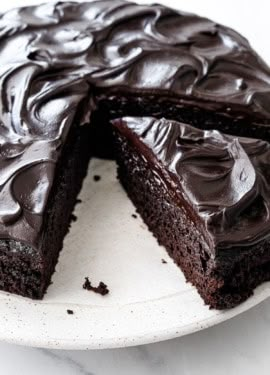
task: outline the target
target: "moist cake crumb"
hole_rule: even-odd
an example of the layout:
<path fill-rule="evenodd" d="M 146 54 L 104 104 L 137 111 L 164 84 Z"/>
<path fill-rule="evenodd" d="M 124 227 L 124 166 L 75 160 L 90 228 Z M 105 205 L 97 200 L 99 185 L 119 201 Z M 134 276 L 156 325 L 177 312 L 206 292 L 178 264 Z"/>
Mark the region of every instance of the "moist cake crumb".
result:
<path fill-rule="evenodd" d="M 72 315 L 74 314 L 74 311 L 70 309 L 67 309 L 67 314 Z"/>
<path fill-rule="evenodd" d="M 99 285 L 97 287 L 93 287 L 90 282 L 88 277 L 85 277 L 85 281 L 83 285 L 83 289 L 85 289 L 89 291 L 92 291 L 103 296 L 109 293 L 109 289 L 108 289 L 106 284 L 104 282 L 100 281 Z"/>
<path fill-rule="evenodd" d="M 95 182 L 97 182 L 101 180 L 101 176 L 97 175 L 93 175 L 95 176 L 93 178 Z"/>

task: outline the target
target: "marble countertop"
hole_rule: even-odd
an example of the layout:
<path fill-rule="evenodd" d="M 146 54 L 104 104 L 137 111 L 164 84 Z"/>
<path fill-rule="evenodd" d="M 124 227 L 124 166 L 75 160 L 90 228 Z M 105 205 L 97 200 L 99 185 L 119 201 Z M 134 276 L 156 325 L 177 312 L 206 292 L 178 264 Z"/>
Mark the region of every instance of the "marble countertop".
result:
<path fill-rule="evenodd" d="M 237 375 L 252 375 L 256 373 L 260 375 L 269 375 L 270 365 L 269 349 L 270 345 L 270 299 L 237 317 L 209 329 L 184 337 L 160 343 L 121 349 L 93 351 L 73 351 L 51 350 L 22 347 L 8 344 L 0 343 L 0 349 L 1 367 L 0 374 L 7 375 L 61 375 L 179 375 Z"/>

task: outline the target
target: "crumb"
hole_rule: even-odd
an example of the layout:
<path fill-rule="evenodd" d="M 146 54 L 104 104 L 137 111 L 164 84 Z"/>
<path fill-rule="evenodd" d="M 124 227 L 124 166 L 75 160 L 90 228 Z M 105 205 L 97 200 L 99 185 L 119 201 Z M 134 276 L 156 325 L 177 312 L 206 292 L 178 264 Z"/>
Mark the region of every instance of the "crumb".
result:
<path fill-rule="evenodd" d="M 95 182 L 100 181 L 101 177 L 102 176 L 96 175 L 95 174 L 93 178 Z"/>
<path fill-rule="evenodd" d="M 163 259 L 161 259 L 161 261 L 163 264 L 167 264 L 167 261 Z"/>
<path fill-rule="evenodd" d="M 109 289 L 108 289 L 106 284 L 101 281 L 98 286 L 99 287 L 93 287 L 90 282 L 88 277 L 85 277 L 85 281 L 83 285 L 83 289 L 85 289 L 89 291 L 93 291 L 94 292 L 102 295 L 103 296 L 109 293 Z"/>
<path fill-rule="evenodd" d="M 73 310 L 67 309 L 67 313 L 70 315 L 73 315 L 74 313 L 74 311 Z"/>
<path fill-rule="evenodd" d="M 82 200 L 80 199 L 76 199 L 76 204 L 78 204 L 82 203 Z"/>
<path fill-rule="evenodd" d="M 136 219 L 138 216 L 136 214 L 132 214 L 131 216 Z"/>
<path fill-rule="evenodd" d="M 77 216 L 73 214 L 71 214 L 71 221 L 73 222 L 77 221 Z"/>

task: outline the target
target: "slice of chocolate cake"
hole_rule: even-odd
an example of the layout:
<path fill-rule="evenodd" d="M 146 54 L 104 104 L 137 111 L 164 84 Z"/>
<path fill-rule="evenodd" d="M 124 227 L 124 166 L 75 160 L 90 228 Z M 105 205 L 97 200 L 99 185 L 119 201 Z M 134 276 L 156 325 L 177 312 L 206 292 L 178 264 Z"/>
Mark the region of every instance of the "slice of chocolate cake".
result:
<path fill-rule="evenodd" d="M 206 304 L 218 309 L 231 308 L 252 294 L 254 288 L 263 281 L 270 279 L 270 145 L 264 141 L 248 138 L 239 138 L 223 134 L 215 130 L 203 131 L 186 124 L 163 119 L 159 120 L 150 117 L 138 118 L 127 117 L 113 122 L 116 135 L 117 160 L 119 167 L 119 177 L 129 196 L 151 231 L 183 271 L 187 280 L 195 285 Z"/>

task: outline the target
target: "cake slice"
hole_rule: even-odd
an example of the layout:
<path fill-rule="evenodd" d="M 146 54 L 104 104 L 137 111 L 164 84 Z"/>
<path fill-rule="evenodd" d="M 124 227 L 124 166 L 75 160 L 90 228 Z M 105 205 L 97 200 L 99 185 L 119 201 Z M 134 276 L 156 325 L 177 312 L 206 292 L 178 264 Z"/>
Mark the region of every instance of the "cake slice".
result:
<path fill-rule="evenodd" d="M 116 156 L 119 167 L 119 178 L 138 211 L 160 244 L 165 246 L 169 254 L 184 272 L 186 279 L 194 284 L 204 301 L 213 308 L 222 309 L 230 308 L 243 301 L 252 294 L 254 288 L 262 282 L 270 279 L 270 173 L 269 169 L 270 157 L 270 146 L 267 142 L 250 138 L 239 138 L 221 133 L 215 130 L 204 131 L 183 123 L 149 117 L 137 118 L 127 117 L 113 122 L 116 140 Z"/>
<path fill-rule="evenodd" d="M 67 126 L 61 129 L 67 132 L 66 137 L 63 133 L 57 135 L 53 133 L 47 134 L 47 137 L 36 137 L 28 135 L 10 134 L 8 138 L 1 134 L 0 157 L 0 176 L 1 181 L 0 200 L 0 289 L 9 292 L 36 299 L 42 298 L 50 282 L 63 243 L 63 239 L 68 231 L 72 212 L 84 177 L 85 177 L 90 154 L 88 142 L 89 136 L 89 127 L 84 127 Z"/>

